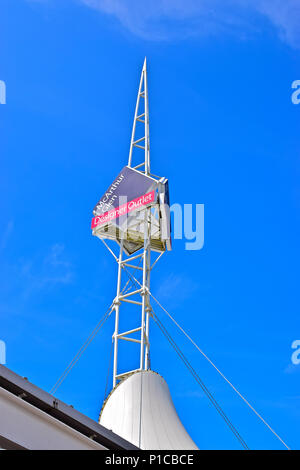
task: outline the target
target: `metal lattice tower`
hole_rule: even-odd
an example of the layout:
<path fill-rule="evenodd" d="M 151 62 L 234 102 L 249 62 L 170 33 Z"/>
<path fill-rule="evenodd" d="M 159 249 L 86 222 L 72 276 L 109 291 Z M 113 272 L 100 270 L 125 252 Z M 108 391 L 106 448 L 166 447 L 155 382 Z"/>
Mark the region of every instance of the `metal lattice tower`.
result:
<path fill-rule="evenodd" d="M 150 363 L 149 322 L 151 313 L 150 296 L 150 274 L 151 270 L 163 253 L 162 251 L 156 258 L 151 267 L 151 254 L 152 250 L 150 245 L 151 227 L 151 222 L 153 226 L 153 210 L 150 206 L 145 209 L 144 228 L 144 244 L 137 254 L 131 256 L 127 256 L 123 248 L 123 241 L 120 242 L 120 249 L 118 257 L 113 254 L 118 264 L 118 269 L 117 292 L 114 300 L 115 320 L 115 330 L 113 335 L 114 347 L 113 378 L 113 387 L 115 387 L 118 381 L 133 372 L 132 370 L 118 374 L 118 344 L 120 340 L 130 341 L 136 343 L 140 346 L 139 359 L 139 368 L 134 370 L 146 370 L 150 368 Z M 128 166 L 145 175 L 150 176 L 150 160 L 149 127 L 148 94 L 146 62 L 145 58 L 140 81 L 135 111 L 129 155 Z M 141 316 L 140 324 L 136 328 L 122 332 L 119 331 L 119 322 L 121 306 L 123 302 L 132 304 L 139 307 Z M 122 278 L 125 274 L 130 276 L 130 272 L 142 272 L 142 279 L 140 285 L 136 285 L 135 288 L 124 294 L 121 293 Z M 139 333 L 139 339 L 133 338 L 132 335 Z M 137 164 L 133 165 L 133 158 L 137 159 Z M 137 136 L 138 132 L 143 133 L 142 137 Z M 143 154 L 142 162 L 138 153 Z"/>

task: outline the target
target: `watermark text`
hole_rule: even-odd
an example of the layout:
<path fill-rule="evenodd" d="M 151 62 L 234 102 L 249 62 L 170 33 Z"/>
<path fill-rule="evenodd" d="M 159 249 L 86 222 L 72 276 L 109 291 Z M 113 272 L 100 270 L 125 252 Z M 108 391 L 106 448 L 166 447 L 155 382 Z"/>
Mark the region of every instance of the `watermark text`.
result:
<path fill-rule="evenodd" d="M 4 81 L 2 80 L 0 80 L 0 104 L 6 104 L 6 85 Z"/>
<path fill-rule="evenodd" d="M 295 89 L 291 96 L 292 103 L 296 105 L 300 104 L 300 80 L 295 80 L 292 84 L 292 89 Z"/>

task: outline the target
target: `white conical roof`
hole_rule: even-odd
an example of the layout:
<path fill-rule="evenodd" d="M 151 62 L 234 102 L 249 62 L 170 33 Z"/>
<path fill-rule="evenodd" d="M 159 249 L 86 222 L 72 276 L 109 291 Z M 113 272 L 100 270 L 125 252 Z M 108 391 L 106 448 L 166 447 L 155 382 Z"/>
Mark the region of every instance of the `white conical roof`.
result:
<path fill-rule="evenodd" d="M 142 449 L 155 450 L 189 450 L 198 449 L 195 444 L 186 431 L 177 414 L 166 381 L 158 374 L 150 370 L 145 371 L 138 371 L 129 376 L 117 385 L 111 393 L 104 404 L 100 415 L 99 423 L 138 447 Z"/>

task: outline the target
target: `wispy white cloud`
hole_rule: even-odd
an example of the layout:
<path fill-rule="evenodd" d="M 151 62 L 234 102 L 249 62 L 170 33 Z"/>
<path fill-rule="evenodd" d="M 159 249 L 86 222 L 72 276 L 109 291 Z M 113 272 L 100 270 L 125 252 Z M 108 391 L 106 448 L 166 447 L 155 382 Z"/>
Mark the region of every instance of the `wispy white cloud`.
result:
<path fill-rule="evenodd" d="M 27 277 L 34 281 L 39 288 L 49 285 L 62 284 L 69 284 L 73 279 L 73 271 L 71 262 L 66 258 L 64 244 L 57 243 L 52 245 L 48 253 L 45 254 L 43 261 L 40 265 L 39 271 L 36 266 L 32 270 L 32 264 L 30 264 L 26 272 Z"/>
<path fill-rule="evenodd" d="M 17 269 L 13 268 L 13 272 L 17 271 L 17 276 L 15 276 L 15 283 L 17 283 L 19 295 L 24 299 L 28 299 L 32 294 L 42 290 L 52 288 L 61 285 L 66 285 L 72 283 L 74 279 L 74 272 L 72 264 L 66 257 L 65 252 L 65 248 L 63 244 L 53 244 L 43 257 L 39 255 L 34 257 L 30 260 L 26 259 L 19 260 Z"/>
<path fill-rule="evenodd" d="M 289 374 L 300 373 L 300 365 L 295 365 L 291 363 L 292 364 L 288 364 L 286 368 L 284 369 L 284 373 L 287 374 Z"/>
<path fill-rule="evenodd" d="M 218 34 L 224 32 L 231 34 L 237 33 L 243 38 L 263 29 L 263 20 L 267 20 L 274 28 L 281 39 L 293 47 L 300 48 L 300 0 L 226 0 L 173 0 L 152 0 L 151 2 L 143 0 L 78 0 L 87 6 L 98 10 L 108 15 L 114 16 L 122 25 L 132 33 L 145 39 L 159 41 L 163 40 L 178 39 L 191 36 Z"/>
<path fill-rule="evenodd" d="M 281 39 L 293 47 L 300 48 L 300 0 L 257 0 L 257 4 L 256 7 L 261 14 L 266 16 L 269 20 L 276 28 Z"/>
<path fill-rule="evenodd" d="M 41 299 L 48 299 L 52 294 L 60 289 L 68 286 L 75 281 L 75 271 L 74 266 L 69 260 L 65 248 L 63 244 L 54 244 L 42 253 L 39 251 L 30 254 L 30 257 L 23 257 L 10 262 L 4 260 L 0 264 L 0 315 L 2 319 L 6 317 L 11 318 L 14 316 L 31 315 L 31 306 Z"/>
<path fill-rule="evenodd" d="M 71 264 L 64 256 L 65 246 L 61 243 L 57 243 L 53 245 L 52 244 L 49 254 L 45 255 L 44 263 L 55 267 L 62 266 L 66 268 L 70 268 Z"/>
<path fill-rule="evenodd" d="M 157 298 L 164 300 L 176 300 L 176 302 L 181 302 L 191 297 L 198 288 L 198 284 L 193 280 L 189 278 L 182 274 L 170 273 L 161 283 L 155 295 Z"/>

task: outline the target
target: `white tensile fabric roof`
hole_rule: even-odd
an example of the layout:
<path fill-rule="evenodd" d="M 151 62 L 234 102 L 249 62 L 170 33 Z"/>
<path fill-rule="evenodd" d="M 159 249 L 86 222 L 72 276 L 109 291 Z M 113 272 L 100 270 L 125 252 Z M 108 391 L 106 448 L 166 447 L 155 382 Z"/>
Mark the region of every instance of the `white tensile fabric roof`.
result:
<path fill-rule="evenodd" d="M 191 438 L 185 429 L 178 416 L 171 397 L 168 386 L 164 379 L 158 374 L 150 370 L 145 371 L 138 371 L 129 376 L 116 386 L 107 399 L 100 414 L 99 423 L 143 450 L 194 450 L 198 449 L 196 445 Z"/>

